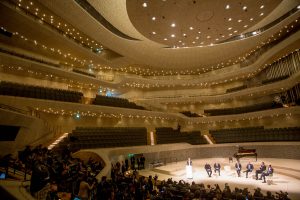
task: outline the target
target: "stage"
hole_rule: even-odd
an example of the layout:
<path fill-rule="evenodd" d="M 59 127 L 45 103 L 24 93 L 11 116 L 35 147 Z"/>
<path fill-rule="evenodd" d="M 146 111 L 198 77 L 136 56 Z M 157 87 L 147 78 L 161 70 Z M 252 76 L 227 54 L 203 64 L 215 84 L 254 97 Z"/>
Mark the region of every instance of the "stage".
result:
<path fill-rule="evenodd" d="M 296 200 L 300 199 L 300 160 L 264 158 L 259 158 L 256 162 L 254 158 L 241 158 L 242 170 L 241 177 L 238 177 L 235 170 L 235 161 L 230 163 L 229 162 L 228 158 L 212 158 L 210 159 L 192 159 L 193 173 L 193 179 L 188 179 L 186 176 L 186 161 L 170 163 L 166 164 L 166 165 L 150 169 L 140 170 L 140 175 L 146 176 L 153 175 L 151 176 L 158 175 L 158 180 L 167 180 L 169 177 L 176 181 L 183 180 L 190 183 L 194 181 L 197 183 L 211 184 L 209 185 L 219 184 L 222 190 L 224 186 L 227 182 L 233 191 L 236 186 L 242 188 L 248 188 L 252 193 L 256 187 L 262 188 L 263 192 L 270 191 L 273 193 L 281 190 L 289 193 L 289 197 Z M 271 164 L 274 169 L 274 173 L 273 177 L 266 177 L 267 183 L 262 183 L 263 180 L 255 180 L 254 178 L 256 169 L 258 169 L 262 161 L 267 165 Z M 249 173 L 248 178 L 246 178 L 246 174 L 242 173 L 245 169 L 247 164 L 250 161 L 254 165 L 254 169 L 252 173 Z M 214 173 L 213 166 L 214 162 L 219 162 L 221 165 L 221 177 Z M 204 168 L 205 163 L 210 163 L 213 172 L 211 177 L 209 178 Z"/>

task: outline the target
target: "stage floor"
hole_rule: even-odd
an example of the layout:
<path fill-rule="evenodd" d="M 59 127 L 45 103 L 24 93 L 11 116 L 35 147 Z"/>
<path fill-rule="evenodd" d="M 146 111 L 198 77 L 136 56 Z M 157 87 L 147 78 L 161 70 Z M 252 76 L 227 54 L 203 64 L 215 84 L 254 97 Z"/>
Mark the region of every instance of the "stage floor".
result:
<path fill-rule="evenodd" d="M 140 170 L 140 175 L 146 176 L 153 175 L 151 176 L 158 175 L 158 180 L 167 180 L 169 177 L 176 181 L 183 180 L 190 183 L 194 181 L 197 183 L 204 183 L 205 185 L 209 184 L 213 186 L 213 184 L 219 184 L 222 190 L 224 186 L 227 182 L 233 191 L 235 187 L 248 188 L 253 193 L 255 188 L 260 187 L 264 192 L 269 191 L 273 193 L 281 190 L 284 192 L 288 192 L 291 199 L 300 200 L 300 160 L 280 159 L 260 158 L 256 162 L 254 158 L 245 158 L 241 159 L 242 171 L 244 171 L 246 166 L 249 161 L 254 165 L 254 169 L 252 173 L 249 174 L 247 179 L 245 173 L 241 173 L 242 177 L 238 177 L 235 170 L 235 161 L 230 163 L 228 159 L 220 158 L 211 158 L 209 159 L 202 159 L 192 160 L 193 164 L 193 179 L 186 179 L 186 161 L 183 161 L 175 163 L 169 163 L 166 165 L 152 169 Z M 271 184 L 262 183 L 262 180 L 254 180 L 253 175 L 255 176 L 255 170 L 259 168 L 259 166 L 262 161 L 267 165 L 271 164 L 274 169 L 274 173 Z M 211 177 L 208 176 L 204 168 L 205 163 L 209 163 L 212 167 L 215 162 L 219 162 L 221 165 L 221 176 L 219 176 L 213 172 Z M 224 166 L 230 166 L 230 170 L 224 170 Z M 270 179 L 266 176 L 266 180 Z"/>

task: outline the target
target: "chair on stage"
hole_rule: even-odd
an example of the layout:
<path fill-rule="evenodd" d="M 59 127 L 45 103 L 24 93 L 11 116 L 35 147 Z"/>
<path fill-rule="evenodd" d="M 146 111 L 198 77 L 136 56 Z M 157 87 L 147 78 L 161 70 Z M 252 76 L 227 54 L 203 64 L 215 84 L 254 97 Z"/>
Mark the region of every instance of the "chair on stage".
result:
<path fill-rule="evenodd" d="M 272 185 L 273 183 L 273 174 L 274 173 L 270 174 L 267 176 L 266 177 L 267 181 L 266 181 L 268 185 Z"/>

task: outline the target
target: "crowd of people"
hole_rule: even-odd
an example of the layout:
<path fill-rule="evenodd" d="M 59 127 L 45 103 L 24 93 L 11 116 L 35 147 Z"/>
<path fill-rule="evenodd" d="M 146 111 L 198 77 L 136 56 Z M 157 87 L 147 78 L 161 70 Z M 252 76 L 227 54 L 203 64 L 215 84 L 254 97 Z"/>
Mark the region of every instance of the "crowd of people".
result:
<path fill-rule="evenodd" d="M 55 200 L 62 199 L 59 193 L 65 193 L 70 195 L 68 199 L 87 200 L 144 200 L 148 199 L 152 200 L 173 199 L 195 200 L 200 199 L 212 200 L 227 199 L 262 199 L 266 200 L 283 199 L 289 199 L 288 194 L 282 192 L 274 194 L 267 192 L 265 196 L 258 187 L 253 194 L 246 188 L 241 189 L 237 188 L 231 189 L 227 183 L 222 190 L 218 184 L 214 185 L 215 186 L 185 182 L 183 179 L 178 182 L 171 179 L 159 181 L 157 175 L 148 177 L 140 176 L 138 170 L 144 168 L 145 156 L 134 157 L 133 156 L 123 161 L 111 164 L 111 176 L 109 179 L 104 175 L 99 182 L 95 177 L 103 167 L 103 163 L 90 159 L 85 163 L 81 160 L 77 158 L 73 158 L 71 152 L 66 148 L 59 156 L 45 148 L 39 147 L 33 148 L 27 147 L 19 156 L 15 163 L 18 163 L 16 167 L 23 165 L 27 172 L 31 170 L 31 178 L 30 191 L 33 196 L 46 185 L 50 185 L 50 189 L 47 194 L 46 200 Z M 220 175 L 221 167 L 219 163 L 214 163 L 214 171 Z M 211 170 L 210 164 L 208 164 L 204 167 Z M 260 174 L 257 169 L 256 174 Z"/>
<path fill-rule="evenodd" d="M 8 174 L 8 167 L 13 167 L 14 171 L 18 170 L 24 172 L 24 179 L 26 180 L 29 174 L 31 175 L 30 182 L 30 186 L 29 191 L 35 198 L 44 187 L 49 186 L 50 190 L 47 195 L 47 200 L 59 200 L 59 194 L 69 194 L 70 198 L 77 195 L 85 196 L 86 187 L 91 184 L 97 182 L 95 176 L 103 169 L 104 165 L 101 160 L 94 160 L 90 158 L 86 163 L 81 159 L 72 157 L 71 152 L 67 146 L 61 153 L 55 153 L 40 145 L 34 148 L 27 146 L 23 151 L 19 153 L 18 157 L 14 158 L 10 155 L 5 157 L 3 164 L 7 170 L 6 174 Z"/>

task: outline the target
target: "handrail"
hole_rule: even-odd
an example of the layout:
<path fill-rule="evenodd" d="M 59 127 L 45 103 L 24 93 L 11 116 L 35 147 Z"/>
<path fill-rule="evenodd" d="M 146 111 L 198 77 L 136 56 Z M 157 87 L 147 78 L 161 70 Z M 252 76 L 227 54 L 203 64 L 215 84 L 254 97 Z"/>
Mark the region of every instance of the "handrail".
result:
<path fill-rule="evenodd" d="M 44 64 L 45 64 L 49 65 L 53 67 L 59 68 L 61 67 L 57 64 L 53 64 L 55 63 L 48 62 L 44 60 L 36 58 L 23 54 L 13 51 L 8 50 L 6 49 L 2 49 L 4 48 L 0 47 L 0 52 L 3 53 L 7 54 L 21 58 L 30 60 Z"/>
<path fill-rule="evenodd" d="M 5 109 L 16 112 L 27 115 L 30 115 L 30 112 L 25 110 L 23 110 L 19 108 L 18 108 L 8 105 L 0 103 L 0 108 Z"/>
<path fill-rule="evenodd" d="M 71 35 L 66 34 L 62 31 L 50 23 L 49 23 L 46 21 L 45 20 L 43 21 L 40 19 L 35 15 L 29 12 L 21 7 L 19 7 L 15 4 L 9 0 L 5 1 L 12 6 L 17 10 L 22 12 L 24 14 L 39 22 L 43 22 L 41 23 L 46 26 L 52 30 L 57 32 L 59 34 L 66 37 L 77 44 L 78 45 L 85 48 L 86 49 L 96 54 L 97 54 L 100 52 L 96 49 L 92 48 L 92 49 L 85 44 L 80 42 L 79 40 L 75 38 L 75 39 L 70 36 Z"/>

